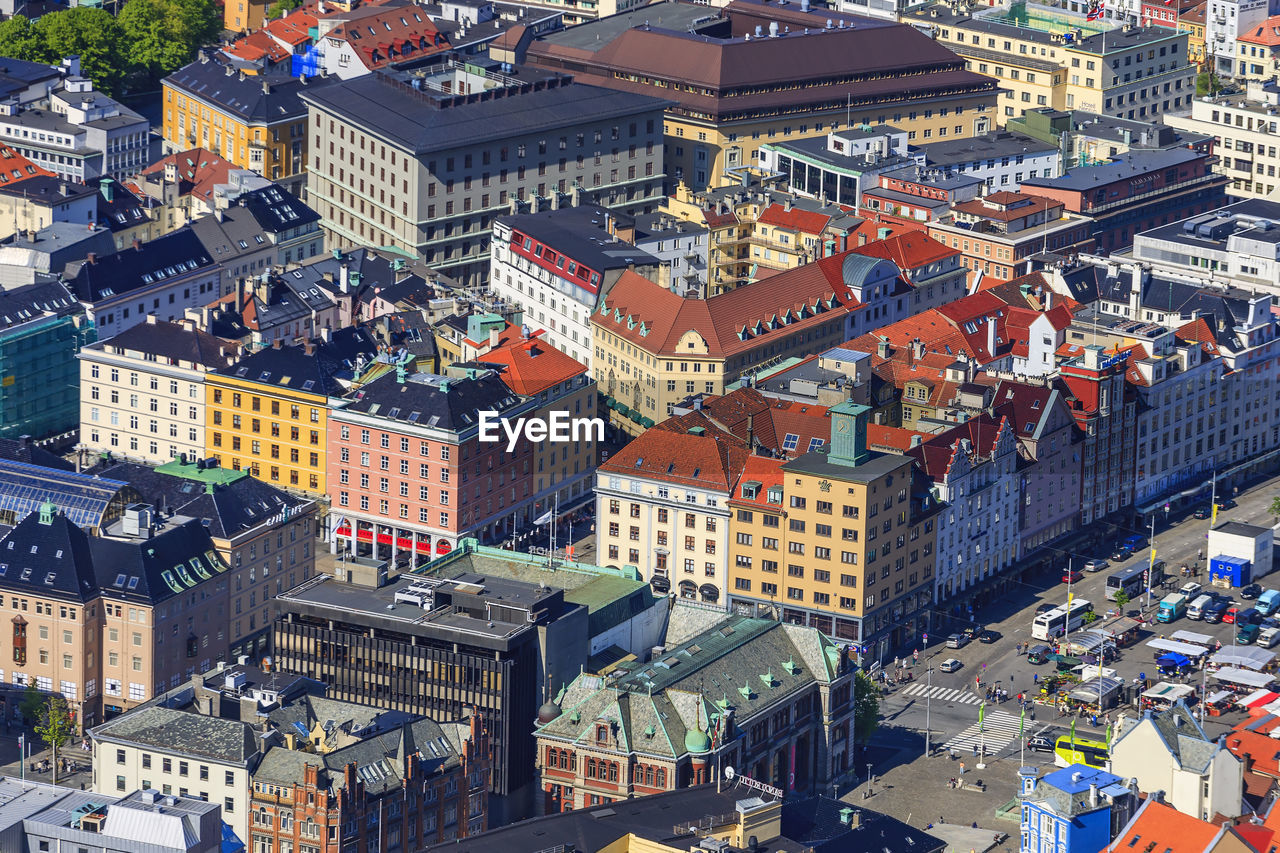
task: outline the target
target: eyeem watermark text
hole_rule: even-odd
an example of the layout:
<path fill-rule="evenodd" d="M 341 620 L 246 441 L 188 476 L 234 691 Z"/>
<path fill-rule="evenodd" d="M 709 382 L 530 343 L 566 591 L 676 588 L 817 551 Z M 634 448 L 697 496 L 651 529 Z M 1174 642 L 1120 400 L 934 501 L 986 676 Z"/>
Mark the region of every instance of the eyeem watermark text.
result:
<path fill-rule="evenodd" d="M 568 412 L 562 411 L 551 412 L 547 419 L 535 418 L 523 418 L 511 419 L 503 417 L 497 412 L 479 412 L 479 441 L 493 444 L 502 440 L 501 432 L 507 439 L 507 452 L 512 452 L 522 436 L 531 442 L 565 442 L 604 441 L 605 423 L 602 418 L 571 418 Z"/>

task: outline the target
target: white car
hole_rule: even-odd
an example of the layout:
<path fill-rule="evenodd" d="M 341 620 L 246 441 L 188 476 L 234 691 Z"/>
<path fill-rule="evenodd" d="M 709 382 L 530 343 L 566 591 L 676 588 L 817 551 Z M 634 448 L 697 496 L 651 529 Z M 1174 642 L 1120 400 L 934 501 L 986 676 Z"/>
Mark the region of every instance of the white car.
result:
<path fill-rule="evenodd" d="M 1185 595 L 1190 600 L 1199 594 L 1203 588 L 1201 584 L 1196 582 L 1189 582 L 1180 587 L 1179 593 Z"/>
<path fill-rule="evenodd" d="M 1103 570 L 1109 567 L 1109 562 L 1104 559 L 1091 559 L 1086 562 L 1083 567 L 1086 572 L 1095 573 Z"/>
<path fill-rule="evenodd" d="M 939 665 L 940 672 L 950 673 L 958 671 L 963 665 L 959 660 L 952 658 L 948 658 Z"/>

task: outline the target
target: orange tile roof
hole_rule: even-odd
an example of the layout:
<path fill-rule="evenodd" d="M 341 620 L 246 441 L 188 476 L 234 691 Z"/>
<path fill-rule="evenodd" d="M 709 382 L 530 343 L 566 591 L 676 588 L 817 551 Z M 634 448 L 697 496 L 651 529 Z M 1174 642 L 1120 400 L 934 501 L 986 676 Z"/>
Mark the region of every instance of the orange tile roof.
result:
<path fill-rule="evenodd" d="M 447 35 L 439 31 L 425 11 L 415 4 L 389 6 L 374 13 L 358 16 L 335 27 L 326 34 L 326 38 L 347 40 L 363 64 L 370 69 L 382 67 L 394 61 L 426 56 L 448 50 L 450 46 Z"/>
<path fill-rule="evenodd" d="M 1169 805 L 1147 798 L 1135 816 L 1105 849 L 1105 853 L 1119 853 L 1130 850 L 1169 850 L 1173 853 L 1205 853 L 1219 835 L 1220 828 L 1209 822 L 1181 813 Z"/>
<path fill-rule="evenodd" d="M 1245 43 L 1271 47 L 1280 46 L 1280 16 L 1272 16 L 1254 26 L 1249 27 L 1237 36 L 1237 41 Z"/>
<path fill-rule="evenodd" d="M 587 367 L 535 334 L 528 339 L 523 339 L 519 330 L 509 324 L 500 336 L 498 346 L 479 355 L 473 360 L 480 362 L 506 365 L 506 369 L 500 374 L 500 378 L 516 393 L 528 396 L 535 395 L 586 373 Z"/>
<path fill-rule="evenodd" d="M 142 171 L 141 176 L 154 181 L 163 179 L 166 166 L 171 163 L 176 165 L 180 194 L 194 196 L 207 201 L 212 199 L 214 186 L 227 181 L 228 172 L 239 167 L 205 148 L 195 148 L 186 151 L 174 153 L 155 162 Z"/>
<path fill-rule="evenodd" d="M 912 447 L 914 441 L 929 438 L 928 434 L 904 428 L 888 426 L 877 424 L 867 424 L 867 443 L 869 448 L 886 452 L 904 453 Z"/>
<path fill-rule="evenodd" d="M 1226 737 L 1226 747 L 1245 763 L 1246 769 L 1273 778 L 1280 778 L 1280 759 L 1277 759 L 1277 753 L 1280 749 L 1280 742 L 1269 735 L 1280 723 L 1280 718 L 1272 716 L 1264 719 L 1251 718 L 1238 723 Z M 1280 829 L 1280 813 L 1277 813 L 1273 828 Z"/>
<path fill-rule="evenodd" d="M 4 143 L 0 143 L 0 185 L 12 185 L 37 176 L 54 177 L 53 173 L 38 166 L 16 150 Z"/>
<path fill-rule="evenodd" d="M 797 231 L 807 234 L 820 234 L 831 220 L 830 215 L 797 207 L 787 210 L 784 205 L 776 204 L 771 204 L 757 216 L 757 224 L 780 227 Z"/>
<path fill-rule="evenodd" d="M 961 254 L 959 250 L 950 248 L 921 231 L 906 231 L 902 233 L 869 243 L 854 250 L 860 254 L 889 260 L 895 263 L 905 273 L 917 268 Z"/>
<path fill-rule="evenodd" d="M 714 489 L 721 492 L 732 493 L 740 480 L 745 466 L 751 455 L 736 439 L 718 431 L 699 434 L 680 431 L 666 422 L 645 431 L 599 467 L 599 471 L 651 479 L 672 484 Z"/>
<path fill-rule="evenodd" d="M 1175 333 L 1177 338 L 1183 341 L 1199 343 L 1204 352 L 1212 357 L 1220 354 L 1215 337 L 1204 318 L 1198 318 L 1177 328 Z"/>
<path fill-rule="evenodd" d="M 1062 202 L 1038 196 L 1003 192 L 998 192 L 979 198 L 953 204 L 951 210 L 993 220 L 1008 221 L 1024 217 L 1033 213 L 1063 206 Z M 1030 203 L 1002 210 L 992 205 L 1008 205 L 1020 200 L 1030 200 Z"/>
<path fill-rule="evenodd" d="M 706 299 L 684 298 L 630 271 L 623 272 L 592 319 L 596 324 L 647 351 L 668 355 L 690 352 L 679 344 L 690 331 L 703 339 L 710 357 L 716 358 L 755 348 L 770 340 L 798 334 L 814 326 L 830 322 L 833 312 L 845 313 L 861 306 L 843 281 L 842 266 L 846 252 L 770 276 Z M 739 336 L 743 329 L 748 330 L 745 338 Z"/>
<path fill-rule="evenodd" d="M 782 487 L 784 474 L 781 467 L 786 460 L 769 457 L 752 455 L 746 462 L 739 482 L 739 486 L 729 500 L 730 505 L 753 508 L 781 513 L 783 509 L 782 503 L 771 503 L 767 500 L 769 487 Z M 758 482 L 762 485 L 757 490 L 755 499 L 742 496 L 741 483 Z"/>
<path fill-rule="evenodd" d="M 223 53 L 247 61 L 255 61 L 265 58 L 272 62 L 280 62 L 292 56 L 289 50 L 277 41 L 264 29 L 245 36 L 237 40 L 223 49 Z"/>

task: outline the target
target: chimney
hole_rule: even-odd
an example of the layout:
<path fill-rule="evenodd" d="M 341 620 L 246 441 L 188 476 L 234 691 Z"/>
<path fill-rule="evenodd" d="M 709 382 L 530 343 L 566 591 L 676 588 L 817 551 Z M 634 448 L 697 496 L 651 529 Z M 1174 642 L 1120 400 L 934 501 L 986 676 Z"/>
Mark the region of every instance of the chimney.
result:
<path fill-rule="evenodd" d="M 1140 313 L 1141 301 L 1141 290 L 1143 277 L 1142 272 L 1142 268 L 1140 264 L 1134 264 L 1131 270 L 1131 290 L 1129 303 L 1130 319 L 1137 319 Z"/>
<path fill-rule="evenodd" d="M 229 65 L 225 67 L 225 76 L 231 77 L 235 75 L 235 70 Z"/>
<path fill-rule="evenodd" d="M 304 343 L 304 354 L 310 357 L 314 355 L 314 345 L 312 341 L 309 340 Z"/>
<path fill-rule="evenodd" d="M 1043 309 L 1048 312 L 1053 306 L 1053 292 L 1051 288 L 1046 288 L 1043 293 Z"/>
<path fill-rule="evenodd" d="M 282 341 L 278 337 L 272 341 L 272 348 L 276 350 L 280 350 L 282 346 Z"/>
<path fill-rule="evenodd" d="M 493 349 L 498 346 L 500 338 L 500 329 L 494 328 L 489 331 L 489 348 Z"/>
<path fill-rule="evenodd" d="M 133 247 L 136 251 L 141 251 L 142 245 L 141 239 L 135 236 L 132 243 Z"/>
<path fill-rule="evenodd" d="M 1089 786 L 1089 802 L 1091 807 L 1096 808 L 1098 805 L 1098 798 L 1099 788 L 1096 782 L 1091 782 Z"/>
<path fill-rule="evenodd" d="M 150 325 L 156 325 L 157 321 L 156 315 L 153 313 L 149 313 L 151 314 L 147 314 L 145 322 Z"/>
<path fill-rule="evenodd" d="M 996 331 L 996 319 L 992 317 L 988 319 L 986 333 L 986 344 L 988 355 L 993 358 L 996 353 L 997 338 Z"/>
<path fill-rule="evenodd" d="M 320 330 L 320 336 L 323 342 L 327 344 L 332 342 L 332 329 L 327 326 Z"/>
<path fill-rule="evenodd" d="M 86 256 L 87 262 L 91 265 L 96 264 L 96 252 L 88 252 Z"/>

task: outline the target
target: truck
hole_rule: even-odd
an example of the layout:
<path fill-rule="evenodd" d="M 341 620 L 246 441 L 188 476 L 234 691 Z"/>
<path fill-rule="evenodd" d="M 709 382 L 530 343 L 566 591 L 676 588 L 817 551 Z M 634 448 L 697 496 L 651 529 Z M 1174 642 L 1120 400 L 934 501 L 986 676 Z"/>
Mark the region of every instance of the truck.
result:
<path fill-rule="evenodd" d="M 1280 590 L 1268 589 L 1262 592 L 1256 600 L 1254 605 L 1257 609 L 1264 617 L 1273 615 L 1280 607 Z"/>
<path fill-rule="evenodd" d="M 1186 613 L 1187 603 L 1187 596 L 1179 593 L 1174 593 L 1163 598 L 1160 603 L 1156 619 L 1162 623 L 1171 623 Z"/>

